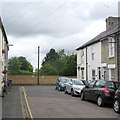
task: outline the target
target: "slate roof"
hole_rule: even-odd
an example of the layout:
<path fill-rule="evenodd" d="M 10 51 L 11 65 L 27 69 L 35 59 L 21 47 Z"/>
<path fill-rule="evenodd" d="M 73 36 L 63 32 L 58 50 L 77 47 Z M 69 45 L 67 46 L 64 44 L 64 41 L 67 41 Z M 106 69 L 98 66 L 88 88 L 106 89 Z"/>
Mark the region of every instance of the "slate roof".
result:
<path fill-rule="evenodd" d="M 102 32 L 99 34 L 94 38 L 84 44 L 76 49 L 77 50 L 83 49 L 84 48 L 93 44 L 101 41 L 104 40 L 104 38 L 118 32 L 119 31 L 120 33 L 120 23 L 119 25 L 110 30 L 109 30 Z M 103 40 L 101 40 L 101 39 L 102 39 Z"/>
<path fill-rule="evenodd" d="M 2 31 L 5 38 L 6 43 L 8 44 L 8 41 L 6 33 L 2 22 L 1 17 L 0 18 L 0 27 Z"/>

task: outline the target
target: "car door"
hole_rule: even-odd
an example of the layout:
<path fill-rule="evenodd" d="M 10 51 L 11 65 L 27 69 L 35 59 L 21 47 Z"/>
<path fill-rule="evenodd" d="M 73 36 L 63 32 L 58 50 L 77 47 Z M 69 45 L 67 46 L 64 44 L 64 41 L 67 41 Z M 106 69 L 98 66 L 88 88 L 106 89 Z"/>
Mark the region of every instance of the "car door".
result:
<path fill-rule="evenodd" d="M 91 87 L 91 100 L 96 101 L 97 98 L 100 91 L 99 91 L 101 88 L 101 81 L 99 80 L 97 81 L 96 81 L 93 87 L 92 89 Z"/>
<path fill-rule="evenodd" d="M 73 80 L 72 79 L 69 83 L 69 88 L 68 89 L 69 93 L 71 93 L 71 89 L 73 84 Z"/>
<path fill-rule="evenodd" d="M 93 81 L 89 83 L 87 88 L 85 88 L 84 95 L 86 99 L 91 100 L 92 100 L 91 95 L 91 90 L 92 90 L 94 85 L 96 81 Z"/>
<path fill-rule="evenodd" d="M 66 85 L 67 92 L 70 93 L 70 89 L 72 80 L 70 80 Z"/>

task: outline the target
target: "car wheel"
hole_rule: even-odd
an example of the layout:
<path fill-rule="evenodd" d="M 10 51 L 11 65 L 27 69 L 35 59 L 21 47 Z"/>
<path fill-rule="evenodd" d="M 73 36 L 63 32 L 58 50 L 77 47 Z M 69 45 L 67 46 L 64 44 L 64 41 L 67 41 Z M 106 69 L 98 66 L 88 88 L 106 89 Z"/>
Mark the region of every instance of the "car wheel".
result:
<path fill-rule="evenodd" d="M 104 104 L 103 100 L 101 96 L 100 95 L 97 99 L 97 105 L 101 107 L 102 106 L 104 106 Z"/>
<path fill-rule="evenodd" d="M 120 104 L 118 100 L 115 100 L 114 103 L 114 110 L 116 113 L 120 113 Z"/>
<path fill-rule="evenodd" d="M 68 93 L 66 87 L 65 90 L 65 94 L 67 94 Z"/>
<path fill-rule="evenodd" d="M 80 99 L 81 97 L 81 100 L 85 100 L 84 93 L 82 91 L 81 95 Z"/>
<path fill-rule="evenodd" d="M 74 90 L 72 89 L 71 91 L 71 95 L 74 96 Z"/>
<path fill-rule="evenodd" d="M 54 88 L 57 89 L 57 86 Z"/>
<path fill-rule="evenodd" d="M 61 91 L 61 87 L 59 85 L 58 90 Z"/>

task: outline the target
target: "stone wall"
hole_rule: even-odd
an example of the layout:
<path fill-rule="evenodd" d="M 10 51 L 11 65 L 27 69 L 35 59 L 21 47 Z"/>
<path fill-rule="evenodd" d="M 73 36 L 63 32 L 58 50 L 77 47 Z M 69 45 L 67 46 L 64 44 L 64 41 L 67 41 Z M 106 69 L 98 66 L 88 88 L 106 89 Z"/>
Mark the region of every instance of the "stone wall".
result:
<path fill-rule="evenodd" d="M 29 75 L 8 75 L 8 79 L 12 79 L 12 84 L 15 85 L 37 85 L 38 84 L 38 80 L 37 76 Z M 40 76 L 39 79 L 39 84 L 42 85 L 55 85 L 56 81 L 60 76 Z M 71 78 L 78 78 L 75 76 L 68 76 Z"/>

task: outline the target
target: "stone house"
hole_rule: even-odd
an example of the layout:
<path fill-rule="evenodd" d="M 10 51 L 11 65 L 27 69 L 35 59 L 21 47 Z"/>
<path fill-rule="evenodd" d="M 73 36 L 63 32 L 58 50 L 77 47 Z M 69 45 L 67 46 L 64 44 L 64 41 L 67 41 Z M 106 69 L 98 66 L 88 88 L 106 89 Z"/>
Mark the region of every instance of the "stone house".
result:
<path fill-rule="evenodd" d="M 6 77 L 7 79 L 7 74 L 4 73 L 6 73 L 5 70 L 7 70 L 8 63 L 7 65 L 8 61 L 8 50 L 9 50 L 7 37 L 2 21 L 0 17 L 0 95 L 2 91 L 3 82 L 2 84 L 3 80 L 3 77 Z"/>
<path fill-rule="evenodd" d="M 120 18 L 118 17 L 108 17 L 106 20 L 106 31 L 103 32 L 98 35 L 94 38 L 83 45 L 76 49 L 77 51 L 77 78 L 81 79 L 85 79 L 90 81 L 93 80 L 105 79 L 106 80 L 114 80 L 118 81 L 120 78 L 119 74 L 120 72 L 120 68 L 119 70 L 120 64 L 120 33 L 120 23 L 119 25 Z"/>

